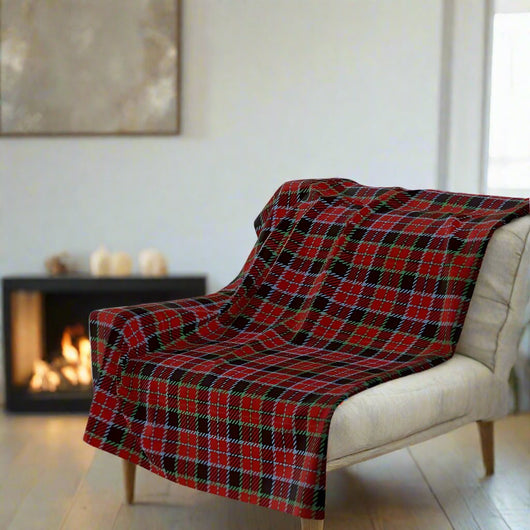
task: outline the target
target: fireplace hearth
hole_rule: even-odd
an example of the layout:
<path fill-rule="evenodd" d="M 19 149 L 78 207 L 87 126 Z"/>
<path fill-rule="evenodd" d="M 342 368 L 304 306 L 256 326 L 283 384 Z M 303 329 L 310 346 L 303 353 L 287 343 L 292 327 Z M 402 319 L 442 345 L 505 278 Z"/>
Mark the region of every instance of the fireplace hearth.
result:
<path fill-rule="evenodd" d="M 155 302 L 198 296 L 205 294 L 206 280 L 203 276 L 148 278 L 139 277 L 103 278 L 75 276 L 69 277 L 9 277 L 3 279 L 4 359 L 6 386 L 6 409 L 15 412 L 87 412 L 92 395 L 92 382 L 90 360 L 90 346 L 88 340 L 88 317 L 91 311 L 99 308 Z"/>

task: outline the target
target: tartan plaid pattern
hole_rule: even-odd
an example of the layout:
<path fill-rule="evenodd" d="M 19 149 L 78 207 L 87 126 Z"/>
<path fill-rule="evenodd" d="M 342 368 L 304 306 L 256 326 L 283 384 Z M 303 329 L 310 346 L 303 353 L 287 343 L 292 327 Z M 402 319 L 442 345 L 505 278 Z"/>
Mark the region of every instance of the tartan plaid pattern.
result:
<path fill-rule="evenodd" d="M 291 181 L 280 187 L 255 221 L 258 240 L 241 273 L 228 287 L 212 296 L 96 311 L 89 317 L 95 379 L 95 390 L 84 441 L 133 462 L 182 485 L 287 512 L 303 518 L 324 518 L 327 442 L 330 419 L 336 407 L 348 397 L 376 384 L 435 366 L 453 355 L 487 243 L 495 228 L 530 211 L 527 200 L 394 188 L 372 188 L 342 179 Z"/>

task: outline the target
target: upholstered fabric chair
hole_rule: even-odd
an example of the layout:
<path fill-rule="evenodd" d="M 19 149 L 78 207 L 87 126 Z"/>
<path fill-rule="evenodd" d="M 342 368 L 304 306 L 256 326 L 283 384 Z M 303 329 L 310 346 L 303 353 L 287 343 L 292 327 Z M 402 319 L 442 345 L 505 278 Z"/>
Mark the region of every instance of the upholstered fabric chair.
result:
<path fill-rule="evenodd" d="M 494 421 L 507 414 L 510 400 L 509 375 L 515 362 L 522 335 L 529 328 L 524 316 L 530 297 L 530 216 L 524 216 L 497 230 L 488 245 L 460 339 L 453 358 L 431 369 L 383 383 L 350 397 L 340 404 L 332 417 L 328 448 L 328 471 L 360 462 L 442 434 L 470 422 L 478 422 L 486 476 L 494 473 L 493 430 Z M 132 504 L 134 496 L 135 465 L 124 460 L 126 501 Z M 302 530 L 322 530 L 324 521 L 301 519 Z"/>

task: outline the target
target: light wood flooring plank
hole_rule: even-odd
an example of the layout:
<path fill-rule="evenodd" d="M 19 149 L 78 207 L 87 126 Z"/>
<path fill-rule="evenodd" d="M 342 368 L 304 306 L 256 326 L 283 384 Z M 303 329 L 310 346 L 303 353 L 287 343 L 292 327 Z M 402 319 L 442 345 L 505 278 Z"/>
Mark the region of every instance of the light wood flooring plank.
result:
<path fill-rule="evenodd" d="M 16 458 L 4 481 L 0 494 L 2 500 L 0 513 L 6 528 L 10 530 L 31 530 L 58 528 L 65 513 L 69 508 L 81 480 L 90 466 L 94 453 L 93 449 L 79 442 L 84 426 L 84 421 L 77 417 L 56 417 L 44 423 L 42 429 L 34 433 L 34 438 Z"/>
<path fill-rule="evenodd" d="M 496 437 L 496 466 L 495 475 L 489 480 L 482 481 L 485 492 L 495 505 L 508 525 L 515 529 L 530 529 L 530 415 L 521 415 L 519 416 L 511 416 L 498 422 L 497 430 L 501 429 L 500 435 Z"/>
<path fill-rule="evenodd" d="M 57 425 L 56 419 L 28 416 L 14 416 L 0 415 L 0 433 L 2 458 L 0 458 L 0 473 L 2 477 L 0 484 L 0 528 L 7 528 L 14 519 L 18 509 L 34 486 L 43 470 L 49 466 L 48 453 L 63 445 L 53 441 L 54 435 Z M 66 444 L 69 443 L 72 421 L 66 420 L 65 429 L 60 429 L 65 433 Z"/>
<path fill-rule="evenodd" d="M 431 528 L 446 530 L 451 528 L 446 518 L 413 461 L 406 451 L 402 451 L 344 470 L 339 470 L 328 475 L 328 489 L 326 529 L 341 530 L 405 529 L 409 530 Z M 185 528 L 217 530 L 240 530 L 244 529 L 267 530 L 275 529 L 298 530 L 300 525 L 298 519 L 281 513 L 234 501 L 171 484 L 169 494 L 160 496 L 155 510 L 153 503 L 145 504 L 145 495 L 137 495 L 138 504 L 131 507 L 123 506 L 116 521 L 115 529 L 140 528 L 149 521 L 158 528 Z M 146 477 L 139 476 L 137 481 L 139 488 Z"/>
<path fill-rule="evenodd" d="M 488 493 L 488 484 L 499 480 L 498 473 L 490 477 L 485 476 L 480 450 L 479 435 L 475 424 L 470 424 L 452 432 L 409 448 L 411 454 L 417 463 L 453 525 L 460 529 L 506 530 L 510 528 L 493 500 Z M 506 429 L 502 422 L 496 422 L 496 439 L 501 440 Z"/>
<path fill-rule="evenodd" d="M 122 505 L 114 526 L 115 530 L 124 530 L 130 528 L 144 528 L 149 520 L 155 529 L 232 530 L 299 530 L 300 524 L 298 519 L 282 513 L 224 498 L 174 484 L 139 468 L 137 479 L 138 495 L 136 496 L 137 502 L 132 506 Z M 153 492 L 147 483 L 161 490 L 159 481 L 169 486 L 165 491 Z"/>
<path fill-rule="evenodd" d="M 124 499 L 120 462 L 118 458 L 102 451 L 96 451 L 92 464 L 80 484 L 76 492 L 70 510 L 66 513 L 61 526 L 61 530 L 111 530 Z"/>
<path fill-rule="evenodd" d="M 10 530 L 29 529 L 58 530 L 126 529 L 193 530 L 300 530 L 299 519 L 282 513 L 196 491 L 176 485 L 140 468 L 137 473 L 136 504 L 125 506 L 120 459 L 96 450 L 81 442 L 85 419 L 79 416 L 8 416 L 0 414 L 0 528 Z M 430 441 L 329 474 L 325 530 L 445 530 L 452 527 L 456 529 L 530 530 L 530 415 L 508 418 L 496 423 L 496 472 L 492 477 L 484 478 L 476 425 L 470 425 Z"/>
<path fill-rule="evenodd" d="M 434 528 L 442 530 L 449 530 L 451 527 L 443 511 L 407 451 L 401 450 L 350 467 L 342 471 L 344 479 L 338 483 L 330 483 L 331 496 L 340 496 L 340 501 L 328 503 L 330 523 L 334 522 L 336 513 L 341 514 L 341 525 L 337 524 L 337 529 L 358 528 L 369 528 L 369 523 L 376 529 L 413 530 L 423 530 L 427 528 Z"/>

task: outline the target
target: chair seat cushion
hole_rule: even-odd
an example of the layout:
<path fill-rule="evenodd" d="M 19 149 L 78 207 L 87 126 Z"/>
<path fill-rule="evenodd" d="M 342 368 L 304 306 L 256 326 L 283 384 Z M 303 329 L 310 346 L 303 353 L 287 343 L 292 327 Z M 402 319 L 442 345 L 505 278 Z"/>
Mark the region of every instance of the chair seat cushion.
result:
<path fill-rule="evenodd" d="M 374 448 L 412 435 L 451 420 L 466 417 L 471 421 L 498 417 L 506 413 L 508 399 L 507 384 L 495 377 L 492 371 L 476 360 L 458 354 L 449 360 L 429 370 L 393 380 L 366 390 L 347 399 L 339 405 L 332 417 L 328 445 L 328 462 Z"/>

